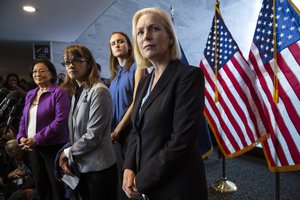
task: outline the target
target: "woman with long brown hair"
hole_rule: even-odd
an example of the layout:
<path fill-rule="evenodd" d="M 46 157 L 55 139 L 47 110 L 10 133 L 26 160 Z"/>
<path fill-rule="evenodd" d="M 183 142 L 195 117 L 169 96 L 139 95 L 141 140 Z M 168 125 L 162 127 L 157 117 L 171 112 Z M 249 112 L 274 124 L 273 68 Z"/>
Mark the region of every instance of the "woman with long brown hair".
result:
<path fill-rule="evenodd" d="M 66 67 L 67 74 L 65 82 L 62 86 L 67 90 L 72 97 L 70 114 L 69 119 L 70 146 L 64 149 L 60 156 L 59 164 L 64 173 L 67 175 L 73 176 L 74 171 L 71 170 L 71 166 L 76 168 L 79 173 L 79 182 L 75 189 L 80 195 L 83 200 L 116 199 L 117 191 L 117 170 L 116 161 L 110 137 L 111 130 L 112 108 L 112 100 L 109 90 L 104 84 L 100 82 L 97 66 L 94 58 L 89 49 L 81 45 L 72 45 L 64 48 L 64 60 L 62 64 Z"/>

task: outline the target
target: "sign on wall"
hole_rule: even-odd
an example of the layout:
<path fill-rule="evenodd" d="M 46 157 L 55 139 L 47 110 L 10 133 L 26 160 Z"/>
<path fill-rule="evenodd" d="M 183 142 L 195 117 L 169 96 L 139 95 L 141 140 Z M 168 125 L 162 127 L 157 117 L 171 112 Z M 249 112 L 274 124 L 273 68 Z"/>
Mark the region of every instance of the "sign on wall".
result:
<path fill-rule="evenodd" d="M 39 59 L 49 59 L 50 61 L 50 46 L 46 44 L 34 44 L 33 47 L 33 58 L 34 60 Z"/>

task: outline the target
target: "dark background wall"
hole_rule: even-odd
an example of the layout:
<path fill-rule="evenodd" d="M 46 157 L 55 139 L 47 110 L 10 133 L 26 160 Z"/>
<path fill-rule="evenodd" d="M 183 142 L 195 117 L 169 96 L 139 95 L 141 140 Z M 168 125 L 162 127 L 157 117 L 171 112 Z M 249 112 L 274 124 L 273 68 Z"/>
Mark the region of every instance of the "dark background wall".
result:
<path fill-rule="evenodd" d="M 4 41 L 0 41 L 0 75 L 4 78 L 5 78 L 7 74 L 13 72 L 13 73 L 17 73 L 20 77 L 21 78 L 29 79 L 30 78 L 28 74 L 30 65 L 33 61 L 33 43 L 31 42 L 18 42 Z"/>

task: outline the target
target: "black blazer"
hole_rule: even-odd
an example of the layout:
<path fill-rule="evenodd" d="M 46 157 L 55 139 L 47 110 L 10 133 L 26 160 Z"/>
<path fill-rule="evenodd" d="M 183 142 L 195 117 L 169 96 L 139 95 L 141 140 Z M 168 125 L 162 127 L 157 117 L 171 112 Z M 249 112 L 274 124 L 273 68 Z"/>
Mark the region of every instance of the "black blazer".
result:
<path fill-rule="evenodd" d="M 203 161 L 199 152 L 199 138 L 204 131 L 203 127 L 204 87 L 204 77 L 201 69 L 181 64 L 179 60 L 175 60 L 170 62 L 141 108 L 141 102 L 147 91 L 152 74 L 149 75 L 141 80 L 137 90 L 135 102 L 132 115 L 133 130 L 131 135 L 126 153 L 124 164 L 124 169 L 131 169 L 136 172 L 136 182 L 138 191 L 146 195 L 152 200 L 168 199 L 169 200 L 192 200 L 207 199 L 207 189 L 205 173 Z"/>

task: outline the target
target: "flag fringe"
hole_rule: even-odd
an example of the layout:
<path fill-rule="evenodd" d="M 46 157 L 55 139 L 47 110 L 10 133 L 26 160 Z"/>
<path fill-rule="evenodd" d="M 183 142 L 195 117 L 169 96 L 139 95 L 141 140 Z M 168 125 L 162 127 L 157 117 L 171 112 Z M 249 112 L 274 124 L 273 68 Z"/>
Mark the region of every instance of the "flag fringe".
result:
<path fill-rule="evenodd" d="M 299 17 L 300 15 L 300 11 L 299 10 L 294 3 L 290 0 L 288 0 L 288 1 L 294 9 L 295 11 L 298 15 Z"/>
<path fill-rule="evenodd" d="M 217 143 L 218 143 L 218 147 L 219 147 L 222 153 L 225 157 L 226 158 L 233 158 L 243 154 L 251 150 L 255 147 L 256 147 L 258 143 L 262 143 L 264 141 L 268 138 L 268 134 L 264 134 L 264 135 L 260 137 L 255 141 L 253 143 L 246 147 L 240 150 L 230 154 L 227 154 L 223 148 L 223 147 L 220 140 L 218 139 L 216 131 L 213 126 L 208 117 L 206 113 L 204 113 L 204 115 L 212 131 Z"/>
<path fill-rule="evenodd" d="M 267 153 L 265 149 L 266 148 L 264 144 L 262 142 L 263 151 L 266 161 L 268 165 L 269 171 L 274 172 L 289 172 L 296 171 L 300 170 L 300 164 L 291 166 L 272 166 L 270 160 L 269 161 Z"/>

